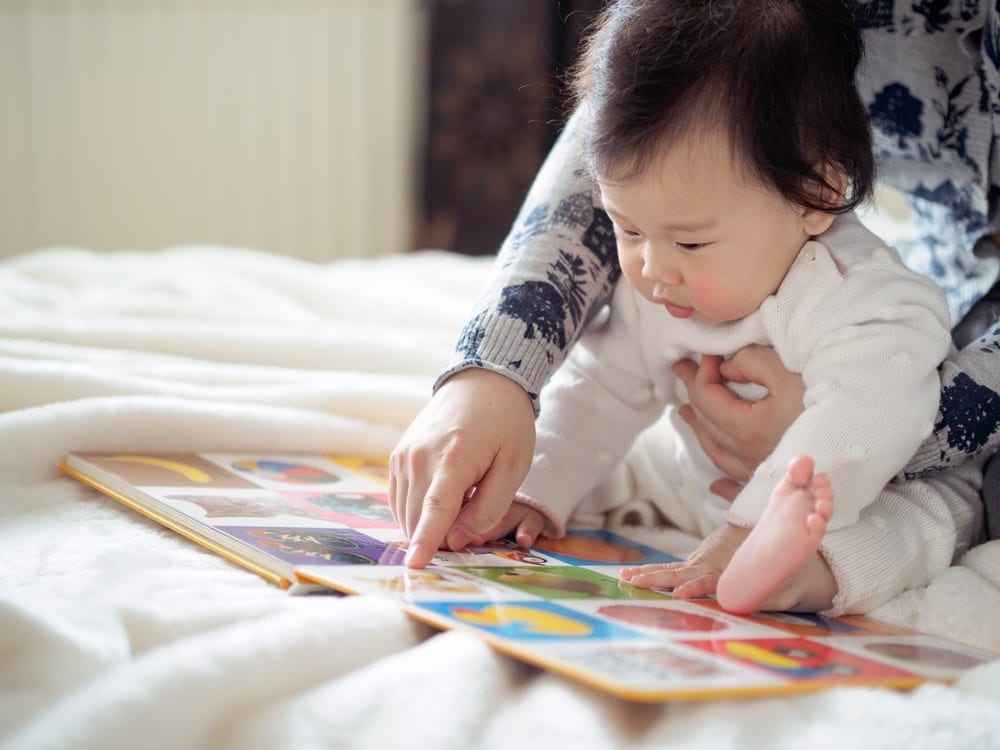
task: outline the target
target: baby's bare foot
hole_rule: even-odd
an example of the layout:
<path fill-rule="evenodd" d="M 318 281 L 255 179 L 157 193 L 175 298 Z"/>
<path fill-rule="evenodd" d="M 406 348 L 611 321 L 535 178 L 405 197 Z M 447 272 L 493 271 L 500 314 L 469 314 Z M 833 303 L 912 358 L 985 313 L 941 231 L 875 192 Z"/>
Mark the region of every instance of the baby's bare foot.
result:
<path fill-rule="evenodd" d="M 799 456 L 791 461 L 785 476 L 775 489 L 760 519 L 734 555 L 719 579 L 716 593 L 719 604 L 729 612 L 748 613 L 760 608 L 782 585 L 791 578 L 818 548 L 833 512 L 832 488 L 825 474 L 814 474 L 813 459 Z"/>

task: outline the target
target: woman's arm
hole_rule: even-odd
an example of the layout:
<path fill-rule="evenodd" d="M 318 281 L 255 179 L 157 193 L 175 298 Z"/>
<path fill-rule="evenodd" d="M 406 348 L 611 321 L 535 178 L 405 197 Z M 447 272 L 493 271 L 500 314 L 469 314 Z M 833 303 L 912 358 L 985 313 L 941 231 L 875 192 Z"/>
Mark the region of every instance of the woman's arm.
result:
<path fill-rule="evenodd" d="M 1000 445 L 1000 331 L 994 331 L 947 358 L 939 369 L 942 386 L 938 415 L 932 433 L 903 470 L 905 478 L 920 477 L 960 465 L 970 459 L 995 452 Z"/>
<path fill-rule="evenodd" d="M 620 273 L 611 222 L 597 203 L 599 195 L 582 162 L 580 112 L 575 112 L 542 167 L 499 254 L 496 269 L 458 343 L 455 362 L 438 379 L 433 397 L 402 438 L 391 456 L 389 495 L 396 517 L 412 541 L 406 563 L 417 568 L 426 564 L 442 543 L 455 550 L 494 527 L 504 515 L 530 466 L 534 447 L 534 422 L 541 386 L 561 362 L 595 311 L 607 300 Z"/>
<path fill-rule="evenodd" d="M 496 270 L 478 302 L 477 309 L 464 328 L 456 348 L 456 361 L 439 377 L 439 384 L 456 372 L 469 367 L 480 367 L 504 374 L 523 386 L 538 412 L 538 395 L 542 386 L 563 359 L 597 309 L 608 300 L 620 273 L 612 224 L 600 204 L 599 191 L 585 168 L 582 155 L 582 111 L 577 110 L 571 117 L 538 174 L 511 231 L 499 251 Z"/>

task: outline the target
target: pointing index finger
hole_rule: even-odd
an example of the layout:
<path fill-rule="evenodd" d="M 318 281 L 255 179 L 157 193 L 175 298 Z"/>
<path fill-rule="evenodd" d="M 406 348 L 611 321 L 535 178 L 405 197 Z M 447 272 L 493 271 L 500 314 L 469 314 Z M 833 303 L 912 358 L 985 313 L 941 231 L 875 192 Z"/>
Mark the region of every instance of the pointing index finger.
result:
<path fill-rule="evenodd" d="M 463 482 L 452 475 L 438 474 L 433 478 L 421 503 L 421 512 L 409 544 L 405 559 L 405 566 L 412 568 L 421 568 L 426 566 L 440 547 L 460 510 L 467 490 Z"/>

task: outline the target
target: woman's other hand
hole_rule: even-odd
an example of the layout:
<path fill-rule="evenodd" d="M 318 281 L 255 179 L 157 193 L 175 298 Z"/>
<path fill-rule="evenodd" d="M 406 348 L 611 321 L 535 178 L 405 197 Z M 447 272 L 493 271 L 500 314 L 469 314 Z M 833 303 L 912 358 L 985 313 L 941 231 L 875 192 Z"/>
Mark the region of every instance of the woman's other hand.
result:
<path fill-rule="evenodd" d="M 689 403 L 680 407 L 679 414 L 693 430 L 701 446 L 718 469 L 738 482 L 746 482 L 760 463 L 771 454 L 785 431 L 803 411 L 804 384 L 800 375 L 787 370 L 774 350 L 769 346 L 751 345 L 740 350 L 728 360 L 709 355 L 703 356 L 699 364 L 687 359 L 677 363 L 673 369 L 686 386 Z M 741 398 L 726 387 L 726 382 L 759 384 L 767 389 L 767 395 L 755 402 Z M 732 484 L 719 487 L 723 496 L 732 496 Z"/>

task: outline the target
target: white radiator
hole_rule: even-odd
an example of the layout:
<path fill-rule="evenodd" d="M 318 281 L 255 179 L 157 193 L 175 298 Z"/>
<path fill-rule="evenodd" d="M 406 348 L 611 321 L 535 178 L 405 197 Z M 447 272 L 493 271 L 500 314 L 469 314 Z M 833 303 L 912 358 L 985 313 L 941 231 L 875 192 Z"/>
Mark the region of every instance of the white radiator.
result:
<path fill-rule="evenodd" d="M 75 245 L 96 249 L 151 248 L 199 242 L 252 247 L 319 261 L 348 256 L 373 256 L 407 249 L 411 238 L 417 139 L 423 81 L 424 33 L 421 0 L 1 0 L 0 5 L 0 256 L 44 246 Z"/>

